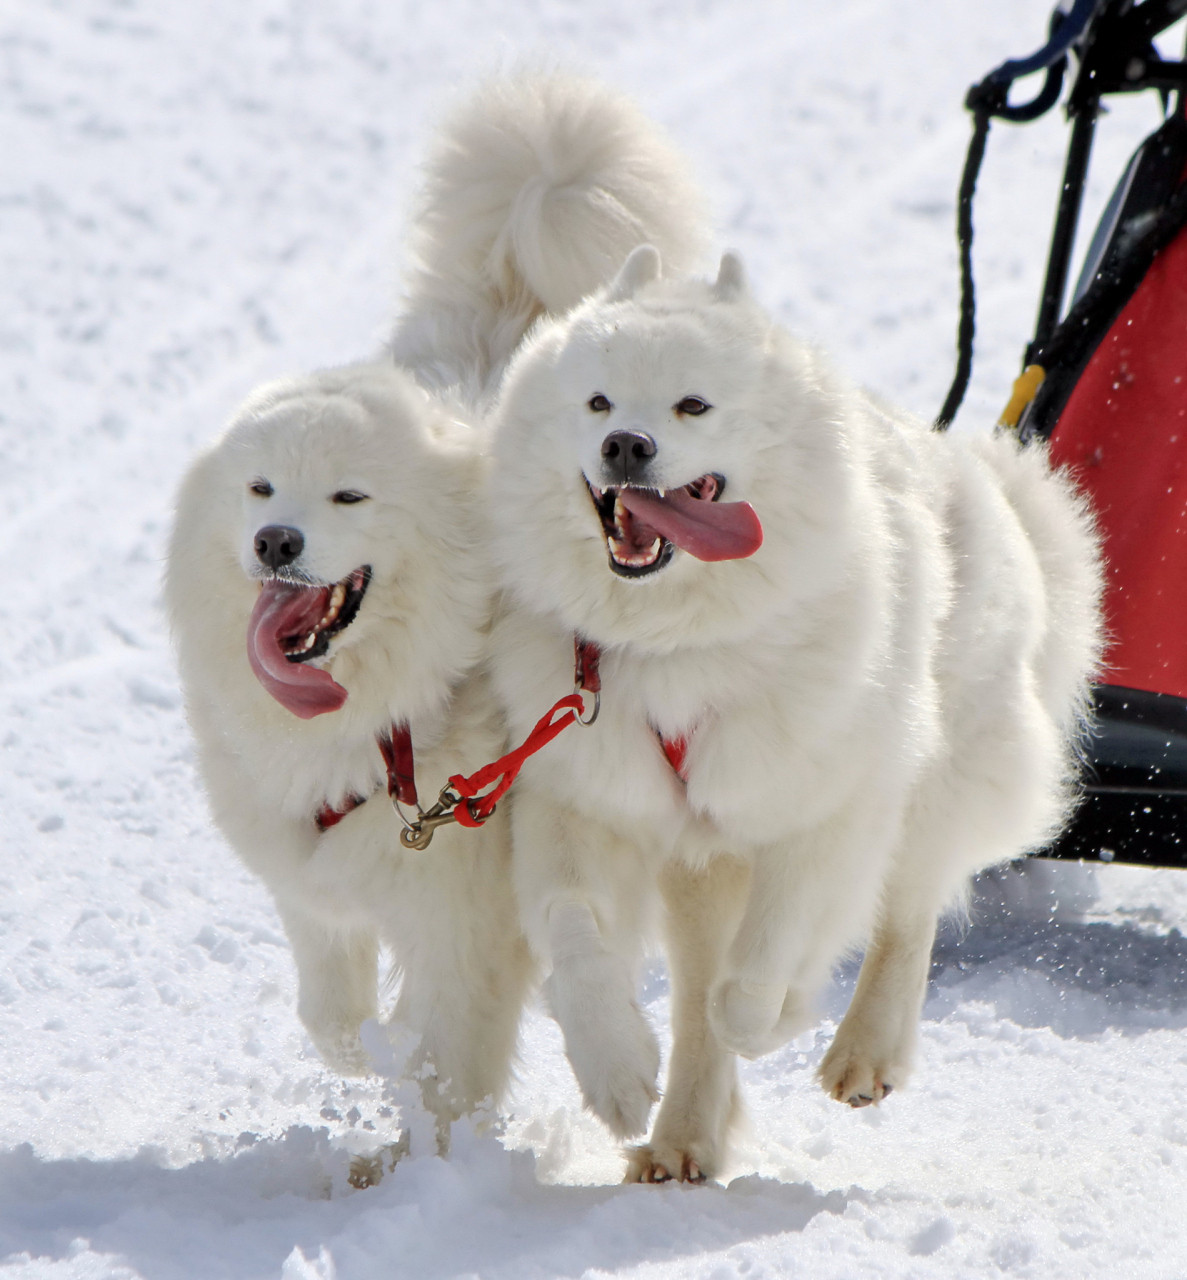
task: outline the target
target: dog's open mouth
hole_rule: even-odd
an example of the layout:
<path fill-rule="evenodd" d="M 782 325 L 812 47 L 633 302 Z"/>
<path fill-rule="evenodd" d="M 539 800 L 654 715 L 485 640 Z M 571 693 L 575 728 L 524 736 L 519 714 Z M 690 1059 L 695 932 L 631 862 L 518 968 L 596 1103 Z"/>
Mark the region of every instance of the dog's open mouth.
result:
<path fill-rule="evenodd" d="M 335 584 L 307 585 L 277 577 L 264 580 L 248 626 L 247 645 L 251 668 L 266 690 L 292 713 L 305 719 L 341 708 L 348 694 L 326 671 L 304 664 L 327 654 L 332 638 L 346 629 L 355 619 L 369 583 L 371 568 L 363 565 Z"/>
<path fill-rule="evenodd" d="M 301 663 L 324 656 L 328 650 L 330 641 L 354 621 L 370 579 L 370 566 L 364 566 L 354 571 L 344 579 L 332 586 L 316 586 L 302 587 L 275 579 L 265 584 L 264 592 L 273 584 L 297 589 L 301 594 L 301 612 L 286 616 L 286 634 L 278 635 L 277 640 L 288 662 Z"/>
<path fill-rule="evenodd" d="M 719 503 L 726 482 L 723 476 L 709 472 L 683 487 L 665 490 L 627 486 L 602 489 L 585 480 L 605 534 L 611 570 L 622 577 L 638 578 L 657 573 L 671 561 L 676 547 L 703 561 L 733 560 L 750 556 L 762 545 L 763 535 L 759 518 L 748 502 Z"/>

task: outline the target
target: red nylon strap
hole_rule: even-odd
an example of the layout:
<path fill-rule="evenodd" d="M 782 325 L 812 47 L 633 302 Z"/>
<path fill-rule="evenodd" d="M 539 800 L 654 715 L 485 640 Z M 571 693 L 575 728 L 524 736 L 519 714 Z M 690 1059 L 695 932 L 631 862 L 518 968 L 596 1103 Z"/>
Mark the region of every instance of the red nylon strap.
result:
<path fill-rule="evenodd" d="M 578 692 L 559 700 L 538 722 L 522 745 L 469 777 L 453 775 L 448 784 L 466 803 L 458 803 L 453 814 L 460 825 L 474 827 L 482 825 L 514 782 L 526 760 L 541 749 L 585 712 L 584 701 Z M 377 743 L 387 770 L 389 795 L 410 806 L 418 807 L 413 750 L 409 725 L 394 723 L 389 734 L 377 737 Z M 595 694 L 600 692 L 600 648 L 595 642 L 583 640 L 574 635 L 576 689 Z M 325 804 L 314 819 L 320 831 L 335 825 L 367 798 L 351 795 L 339 811 Z M 479 797 L 478 792 L 493 782 L 497 784 L 486 794 Z M 558 711 L 567 712 L 557 720 L 552 720 Z"/>
<path fill-rule="evenodd" d="M 393 724 L 390 733 L 379 737 L 377 741 L 386 766 L 388 778 L 387 788 L 389 796 L 394 796 L 403 804 L 417 806 L 418 800 L 415 779 L 414 757 L 410 729 L 407 722 Z"/>
<path fill-rule="evenodd" d="M 601 692 L 600 669 L 600 648 L 595 642 L 583 640 L 575 634 L 574 639 L 575 661 L 575 688 L 579 690 L 584 689 L 592 693 Z"/>
<path fill-rule="evenodd" d="M 686 737 L 672 738 L 667 738 L 661 736 L 660 740 L 664 753 L 677 776 L 686 782 L 685 767 L 688 748 L 688 741 Z"/>
<path fill-rule="evenodd" d="M 388 778 L 388 794 L 411 806 L 417 806 L 417 795 L 414 772 L 414 760 L 410 729 L 406 722 L 392 727 L 388 734 L 377 736 L 377 744 L 386 766 Z M 314 820 L 318 830 L 323 832 L 341 822 L 345 816 L 366 802 L 368 797 L 351 794 L 344 800 L 342 808 L 336 809 L 326 803 L 316 814 Z"/>
<path fill-rule="evenodd" d="M 456 774 L 449 779 L 449 786 L 468 803 L 459 803 L 454 812 L 459 825 L 478 828 L 493 812 L 497 803 L 512 785 L 526 760 L 540 750 L 576 720 L 584 711 L 584 700 L 576 693 L 560 699 L 537 723 L 522 745 L 468 777 Z M 493 782 L 498 784 L 487 794 L 478 797 L 478 792 Z M 558 719 L 552 719 L 559 710 L 566 712 Z"/>
<path fill-rule="evenodd" d="M 327 802 L 315 815 L 315 824 L 320 832 L 338 824 L 349 813 L 367 801 L 365 797 L 351 794 L 347 797 L 341 809 L 334 809 Z"/>

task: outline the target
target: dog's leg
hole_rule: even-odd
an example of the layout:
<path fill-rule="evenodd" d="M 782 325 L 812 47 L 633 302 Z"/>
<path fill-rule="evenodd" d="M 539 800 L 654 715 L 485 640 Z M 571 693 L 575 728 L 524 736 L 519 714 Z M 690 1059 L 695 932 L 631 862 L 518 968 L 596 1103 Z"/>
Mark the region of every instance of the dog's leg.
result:
<path fill-rule="evenodd" d="M 708 1020 L 708 997 L 742 912 L 749 875 L 744 863 L 723 857 L 714 859 L 705 870 L 693 871 L 677 861 L 665 866 L 659 881 L 667 911 L 666 936 L 672 988 L 673 1044 L 665 1092 L 650 1141 L 629 1153 L 627 1181 L 661 1182 L 671 1179 L 698 1182 L 717 1176 L 726 1158 L 729 1132 L 741 1118 L 742 1106 L 734 1055 L 721 1044 Z"/>
<path fill-rule="evenodd" d="M 634 975 L 624 959 L 607 949 L 589 904 L 575 900 L 555 903 L 549 913 L 549 940 L 554 969 L 545 987 L 549 1006 L 564 1035 L 566 1051 L 587 1106 L 621 1139 L 643 1132 L 652 1106 L 659 1096 L 656 1086 L 660 1054 L 654 1034 L 636 1003 Z"/>
<path fill-rule="evenodd" d="M 345 1077 L 369 1074 L 372 1063 L 358 1035 L 362 1022 L 377 1015 L 377 938 L 371 931 L 334 929 L 289 903 L 278 904 L 299 974 L 298 1014 L 319 1053 L 330 1068 Z"/>
<path fill-rule="evenodd" d="M 853 999 L 818 1072 L 821 1085 L 834 1099 L 858 1107 L 880 1102 L 882 1098 L 905 1083 L 913 1062 L 919 1017 L 925 993 L 937 917 L 928 900 L 904 891 L 904 885 L 890 885 L 884 897 L 879 918 L 866 951 Z"/>
<path fill-rule="evenodd" d="M 877 806 L 863 805 L 787 842 L 757 849 L 753 856 L 751 884 L 746 909 L 723 968 L 723 974 L 710 999 L 710 1020 L 724 1044 L 746 1057 L 758 1057 L 778 1047 L 816 1021 L 815 998 L 843 950 L 867 934 L 898 825 Z"/>
<path fill-rule="evenodd" d="M 855 1106 L 865 1105 L 906 1084 L 913 1062 L 937 918 L 957 897 L 970 872 L 1040 844 L 1059 803 L 1059 757 L 1042 749 L 1055 737 L 1054 730 L 1020 736 L 1018 724 L 1042 724 L 1038 717 L 1024 718 L 1015 711 L 1023 695 L 1008 696 L 1004 678 L 997 687 L 1008 715 L 986 716 L 978 703 L 967 718 L 956 717 L 964 736 L 949 733 L 954 753 L 923 780 L 905 820 L 902 836 L 886 874 L 877 916 L 852 1002 L 819 1071 L 820 1083 L 832 1097 Z"/>
<path fill-rule="evenodd" d="M 566 1051 L 586 1104 L 621 1139 L 644 1132 L 651 1108 L 656 1099 L 659 1051 L 655 1036 L 636 1000 L 636 972 L 649 910 L 656 906 L 655 867 L 641 849 L 616 837 L 604 827 L 525 787 L 516 798 L 514 812 L 516 886 L 525 928 L 534 951 L 551 974 L 544 987 L 549 1006 L 564 1035 Z"/>
<path fill-rule="evenodd" d="M 421 1037 L 408 1069 L 409 1074 L 420 1081 L 423 1104 L 436 1118 L 439 1151 L 448 1151 L 451 1122 L 500 1102 L 508 1086 L 522 1008 L 534 974 L 533 959 L 518 927 L 511 885 L 509 829 L 505 819 L 498 815 L 479 831 L 452 830 L 438 834 L 432 851 L 409 870 L 403 907 L 386 930 L 402 975 L 400 996 L 391 1019 Z"/>

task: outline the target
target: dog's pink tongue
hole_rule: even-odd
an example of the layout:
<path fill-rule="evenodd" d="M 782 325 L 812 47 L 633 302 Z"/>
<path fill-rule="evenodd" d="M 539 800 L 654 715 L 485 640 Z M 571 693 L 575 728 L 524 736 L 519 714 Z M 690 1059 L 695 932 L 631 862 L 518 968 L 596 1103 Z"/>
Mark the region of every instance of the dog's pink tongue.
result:
<path fill-rule="evenodd" d="M 303 719 L 338 710 L 346 701 L 348 694 L 326 671 L 304 664 L 290 663 L 285 656 L 281 641 L 309 633 L 323 614 L 329 593 L 326 588 L 297 586 L 273 580 L 264 583 L 249 622 L 247 636 L 247 651 L 252 670 L 265 689 L 290 712 Z"/>
<path fill-rule="evenodd" d="M 762 526 L 754 509 L 746 502 L 723 503 L 694 498 L 683 488 L 669 490 L 662 499 L 657 491 L 627 487 L 620 490 L 621 500 L 631 513 L 675 545 L 702 561 L 720 561 L 747 558 L 760 548 L 763 540 Z"/>

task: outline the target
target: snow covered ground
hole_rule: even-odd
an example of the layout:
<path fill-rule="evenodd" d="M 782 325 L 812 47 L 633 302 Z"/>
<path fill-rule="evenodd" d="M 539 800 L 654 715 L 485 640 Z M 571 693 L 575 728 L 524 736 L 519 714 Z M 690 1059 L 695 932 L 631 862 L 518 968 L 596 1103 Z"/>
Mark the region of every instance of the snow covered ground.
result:
<path fill-rule="evenodd" d="M 295 1018 L 293 967 L 271 903 L 212 830 L 198 789 L 159 605 L 159 576 L 172 492 L 189 456 L 257 381 L 369 352 L 393 308 L 400 226 L 429 122 L 477 74 L 524 51 L 558 53 L 631 89 L 694 157 L 714 198 L 722 243 L 745 251 L 761 297 L 873 388 L 933 415 L 951 374 L 956 288 L 951 206 L 968 130 L 962 91 L 999 60 L 1036 48 L 1046 28 L 1046 0 L 830 0 L 585 0 L 202 0 L 15 0 L 0 7 L 0 408 L 1 438 L 0 775 L 0 1278 L 18 1280 L 369 1280 L 373 1277 L 777 1277 L 1187 1277 L 1187 874 L 1044 865 L 989 881 L 972 924 L 941 936 L 915 1082 L 881 1108 L 852 1113 L 822 1097 L 811 1076 L 854 977 L 839 973 L 818 1032 L 744 1070 L 753 1126 L 725 1186 L 622 1187 L 616 1150 L 580 1108 L 553 1024 L 536 1010 L 526 1023 L 521 1076 L 498 1139 L 459 1128 L 449 1162 L 414 1153 L 371 1190 L 349 1189 L 348 1160 L 390 1141 L 397 1120 L 378 1083 L 344 1084 L 323 1071 Z M 982 336 L 964 426 L 985 425 L 1003 401 L 1034 311 L 1065 135 L 1058 118 L 992 133 L 977 217 Z M 1090 204 L 1098 208 L 1127 151 L 1158 119 L 1150 96 L 1120 105 L 1103 124 Z M 667 982 L 657 966 L 646 984 L 647 1008 L 664 1025 Z"/>

